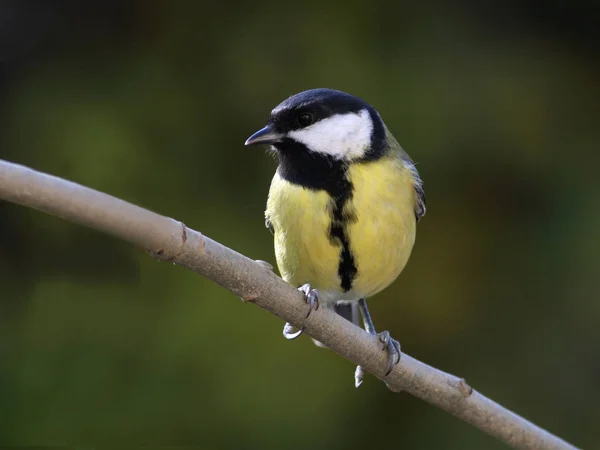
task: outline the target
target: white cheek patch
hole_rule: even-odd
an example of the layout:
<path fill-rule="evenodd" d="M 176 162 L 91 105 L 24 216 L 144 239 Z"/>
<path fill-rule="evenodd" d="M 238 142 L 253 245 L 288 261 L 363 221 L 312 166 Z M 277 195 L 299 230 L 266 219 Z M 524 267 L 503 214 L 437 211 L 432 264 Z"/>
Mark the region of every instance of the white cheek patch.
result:
<path fill-rule="evenodd" d="M 371 139 L 373 124 L 369 112 L 365 108 L 357 113 L 338 114 L 322 120 L 308 127 L 290 132 L 287 136 L 307 146 L 309 150 L 331 156 L 338 159 L 353 159 L 363 157 L 371 145 Z"/>

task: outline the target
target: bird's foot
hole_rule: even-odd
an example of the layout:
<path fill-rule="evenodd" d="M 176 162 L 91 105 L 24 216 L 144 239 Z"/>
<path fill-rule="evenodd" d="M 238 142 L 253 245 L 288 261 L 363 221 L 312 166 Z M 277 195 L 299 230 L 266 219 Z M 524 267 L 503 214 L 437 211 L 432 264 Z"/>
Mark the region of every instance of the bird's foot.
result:
<path fill-rule="evenodd" d="M 311 288 L 310 284 L 307 283 L 297 289 L 304 293 L 306 303 L 310 306 L 305 317 L 308 318 L 312 311 L 319 309 L 319 296 L 317 290 Z"/>
<path fill-rule="evenodd" d="M 390 374 L 394 366 L 399 363 L 401 354 L 401 348 L 399 342 L 393 339 L 387 330 L 377 334 L 377 336 L 382 346 L 382 350 L 386 351 L 388 355 L 388 364 L 385 375 L 386 376 Z M 364 370 L 362 366 L 357 366 L 355 373 L 355 387 L 357 388 L 361 386 L 364 376 Z"/>
<path fill-rule="evenodd" d="M 301 328 L 297 331 L 294 326 L 290 323 L 286 323 L 283 329 L 283 335 L 286 339 L 291 340 L 295 339 L 301 335 L 305 329 Z"/>
<path fill-rule="evenodd" d="M 318 293 L 316 289 L 312 289 L 308 283 L 298 288 L 304 295 L 305 300 L 309 307 L 305 318 L 308 318 L 312 311 L 319 309 L 319 298 Z M 296 331 L 293 325 L 286 323 L 283 330 L 283 334 L 286 339 L 291 340 L 295 339 L 303 333 L 304 329 L 303 327 Z"/>
<path fill-rule="evenodd" d="M 382 350 L 386 351 L 388 356 L 388 365 L 384 376 L 388 376 L 391 372 L 394 366 L 399 363 L 401 355 L 401 348 L 399 342 L 392 338 L 388 331 L 384 331 L 377 334 L 377 335 L 382 346 Z"/>

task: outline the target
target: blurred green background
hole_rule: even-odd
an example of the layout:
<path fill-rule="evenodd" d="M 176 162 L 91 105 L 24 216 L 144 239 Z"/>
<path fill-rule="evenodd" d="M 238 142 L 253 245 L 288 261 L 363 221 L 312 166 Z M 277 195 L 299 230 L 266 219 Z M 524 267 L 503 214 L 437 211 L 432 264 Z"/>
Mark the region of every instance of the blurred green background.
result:
<path fill-rule="evenodd" d="M 317 86 L 352 92 L 373 104 L 417 165 L 426 185 L 428 213 L 420 225 L 411 262 L 396 283 L 369 303 L 377 327 L 390 330 L 408 354 L 464 378 L 482 393 L 582 447 L 595 448 L 600 440 L 600 149 L 597 3 L 576 0 L 567 4 L 509 0 L 497 4 L 465 0 L 453 2 L 252 2 L 233 4 L 213 2 L 4 0 L 0 5 L 0 156 L 92 187 L 178 219 L 251 258 L 274 261 L 271 234 L 264 228 L 263 209 L 275 163 L 262 149 L 244 148 L 243 140 L 264 124 L 272 107 L 293 93 Z M 1 202 L 0 206 L 0 444 L 69 443 L 174 444 L 224 448 L 311 448 L 501 449 L 506 447 L 468 425 L 406 394 L 393 394 L 369 375 L 359 391 L 353 387 L 353 365 L 329 351 L 317 349 L 307 337 L 289 343 L 280 336 L 283 322 L 187 270 L 155 261 L 131 245 L 32 210 Z"/>

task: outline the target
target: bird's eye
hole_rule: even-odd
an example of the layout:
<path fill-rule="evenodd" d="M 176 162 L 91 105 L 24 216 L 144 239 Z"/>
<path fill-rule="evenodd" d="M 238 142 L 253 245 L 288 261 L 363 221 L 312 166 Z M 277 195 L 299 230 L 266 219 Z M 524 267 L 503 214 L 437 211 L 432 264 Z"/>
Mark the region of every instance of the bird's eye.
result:
<path fill-rule="evenodd" d="M 313 122 L 313 118 L 312 114 L 308 113 L 303 113 L 299 115 L 298 115 L 297 119 L 298 123 L 301 127 L 306 127 L 312 124 Z"/>

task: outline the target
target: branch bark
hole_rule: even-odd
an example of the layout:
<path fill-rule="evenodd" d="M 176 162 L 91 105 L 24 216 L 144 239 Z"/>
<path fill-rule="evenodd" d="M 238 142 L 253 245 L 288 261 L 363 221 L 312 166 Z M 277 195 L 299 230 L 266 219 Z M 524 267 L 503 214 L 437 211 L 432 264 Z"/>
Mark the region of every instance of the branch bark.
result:
<path fill-rule="evenodd" d="M 142 247 L 158 259 L 175 263 L 201 274 L 232 292 L 246 302 L 250 302 L 297 326 L 305 325 L 305 332 L 345 358 L 362 367 L 386 383 L 391 390 L 396 392 L 405 391 L 428 402 L 484 431 L 516 449 L 576 449 L 572 445 L 506 409 L 471 388 L 463 379 L 438 370 L 403 353 L 399 363 L 386 378 L 386 357 L 379 346 L 376 338 L 328 309 L 320 308 L 305 319 L 307 305 L 299 292 L 260 264 L 187 227 L 181 222 L 152 212 L 101 192 L 16 164 L 0 160 L 0 198 L 12 202 L 46 212 L 117 237 Z"/>

